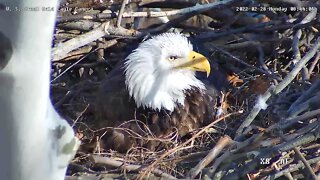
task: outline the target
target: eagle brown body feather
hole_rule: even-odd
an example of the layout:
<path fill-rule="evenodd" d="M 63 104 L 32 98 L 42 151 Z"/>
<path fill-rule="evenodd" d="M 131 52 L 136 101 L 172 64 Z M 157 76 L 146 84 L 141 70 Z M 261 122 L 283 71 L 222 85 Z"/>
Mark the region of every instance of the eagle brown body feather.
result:
<path fill-rule="evenodd" d="M 183 105 L 179 103 L 172 113 L 165 110 L 156 111 L 148 108 L 137 107 L 133 98 L 131 98 L 125 84 L 124 68 L 121 66 L 116 67 L 102 83 L 97 97 L 96 110 L 97 119 L 99 123 L 99 127 L 110 127 L 101 139 L 106 149 L 112 149 L 123 153 L 133 146 L 142 146 L 151 150 L 154 150 L 162 146 L 160 142 L 153 140 L 141 140 L 141 138 L 133 138 L 137 135 L 144 137 L 146 139 L 167 137 L 174 132 L 178 133 L 179 137 L 182 137 L 195 130 L 208 124 L 214 120 L 216 115 L 217 99 L 217 93 L 215 89 L 211 88 L 208 90 L 201 90 L 194 88 L 185 91 L 185 100 Z"/>

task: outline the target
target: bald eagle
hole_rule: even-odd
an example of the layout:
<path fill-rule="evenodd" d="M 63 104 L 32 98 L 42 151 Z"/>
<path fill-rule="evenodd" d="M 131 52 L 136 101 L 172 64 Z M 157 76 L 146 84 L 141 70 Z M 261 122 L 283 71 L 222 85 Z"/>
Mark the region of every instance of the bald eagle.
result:
<path fill-rule="evenodd" d="M 104 127 L 109 127 L 106 134 L 102 138 L 104 144 L 107 149 L 111 149 L 123 152 L 127 151 L 131 147 L 137 145 L 145 147 L 149 149 L 158 149 L 161 143 L 154 141 L 150 139 L 169 137 L 174 131 L 179 137 L 183 137 L 196 129 L 208 124 L 215 119 L 217 107 L 217 93 L 213 90 L 208 91 L 204 83 L 197 79 L 195 73 L 196 71 L 205 72 L 207 76 L 210 74 L 210 65 L 208 59 L 202 55 L 194 51 L 191 42 L 184 36 L 177 33 L 165 33 L 153 37 L 143 42 L 122 62 L 120 66 L 108 74 L 108 76 L 101 85 L 98 95 L 96 107 L 96 113 L 99 124 Z M 146 138 L 133 138 L 136 134 Z"/>

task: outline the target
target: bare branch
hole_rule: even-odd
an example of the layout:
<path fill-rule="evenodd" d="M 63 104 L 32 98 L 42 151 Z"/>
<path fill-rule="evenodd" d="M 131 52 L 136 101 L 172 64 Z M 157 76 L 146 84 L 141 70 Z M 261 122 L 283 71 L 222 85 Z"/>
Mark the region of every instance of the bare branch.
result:
<path fill-rule="evenodd" d="M 102 164 L 109 165 L 115 167 L 124 169 L 128 171 L 138 171 L 142 169 L 143 167 L 139 165 L 131 165 L 124 162 L 118 161 L 111 158 L 94 155 L 91 157 L 94 162 L 94 163 L 98 164 Z M 164 178 L 171 179 L 176 179 L 176 178 L 168 174 L 163 172 L 163 171 L 157 169 L 153 169 L 152 172 L 153 173 L 160 176 Z"/>
<path fill-rule="evenodd" d="M 284 80 L 280 82 L 277 86 L 268 88 L 270 89 L 267 89 L 269 90 L 259 97 L 260 98 L 265 102 L 274 94 L 278 94 L 279 93 L 285 88 L 289 85 L 289 84 L 295 77 L 300 71 L 307 62 L 315 55 L 318 50 L 320 46 L 320 40 L 319 36 L 314 45 L 309 51 L 296 65 L 292 71 L 288 74 Z M 241 124 L 236 133 L 236 137 L 240 136 L 243 131 L 244 128 L 249 126 L 258 114 L 262 108 L 257 104 L 256 104 L 253 109 L 242 124 Z"/>
<path fill-rule="evenodd" d="M 201 171 L 201 170 L 214 160 L 220 153 L 222 150 L 222 149 L 231 144 L 232 144 L 233 141 L 232 140 L 229 136 L 225 136 L 221 138 L 220 139 L 215 146 L 215 147 L 210 150 L 206 157 L 201 160 L 195 167 L 190 170 L 188 175 L 188 179 L 194 179 Z"/>
<path fill-rule="evenodd" d="M 118 18 L 117 19 L 117 23 L 116 24 L 118 28 L 121 26 L 121 22 L 123 15 L 125 7 L 129 0 L 123 0 L 120 11 L 119 12 Z"/>

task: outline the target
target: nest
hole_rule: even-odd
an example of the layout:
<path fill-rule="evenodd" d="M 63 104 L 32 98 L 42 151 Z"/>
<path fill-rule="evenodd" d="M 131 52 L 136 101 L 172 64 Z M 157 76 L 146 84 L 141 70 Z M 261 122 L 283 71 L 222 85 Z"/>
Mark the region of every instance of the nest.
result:
<path fill-rule="evenodd" d="M 72 126 L 83 144 L 68 168 L 67 179 L 78 179 L 125 178 L 129 179 L 156 178 L 172 179 L 176 178 L 233 179 L 270 179 L 285 176 L 289 179 L 315 179 L 320 177 L 320 125 L 318 117 L 320 113 L 319 49 L 320 45 L 319 30 L 320 26 L 318 9 L 320 5 L 318 1 L 251 1 L 229 0 L 220 2 L 195 0 L 149 1 L 89 1 L 71 0 L 60 3 L 54 40 L 51 82 L 51 98 L 56 109 Z M 120 60 L 124 59 L 145 37 L 168 31 L 177 31 L 195 39 L 201 48 L 209 54 L 208 58 L 227 74 L 226 79 L 229 85 L 224 91 L 223 107 L 225 111 L 215 122 L 190 134 L 189 138 L 179 139 L 174 134 L 167 138 L 157 140 L 166 143 L 166 147 L 158 151 L 151 151 L 142 147 L 134 147 L 124 154 L 101 148 L 100 140 L 103 135 L 96 135 L 106 129 L 94 129 L 95 121 L 94 107 L 95 95 L 100 83 Z M 148 138 L 132 134 L 143 141 Z"/>

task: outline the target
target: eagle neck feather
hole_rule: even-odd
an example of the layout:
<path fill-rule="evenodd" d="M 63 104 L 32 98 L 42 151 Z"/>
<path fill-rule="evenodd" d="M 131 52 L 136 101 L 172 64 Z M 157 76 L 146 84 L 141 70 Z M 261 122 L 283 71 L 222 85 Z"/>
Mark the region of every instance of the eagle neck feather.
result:
<path fill-rule="evenodd" d="M 179 104 L 183 105 L 186 96 L 185 91 L 195 88 L 199 89 L 200 91 L 205 90 L 205 86 L 201 81 L 196 78 L 194 72 L 190 71 L 178 71 L 156 72 L 159 71 L 151 67 L 147 68 L 141 68 L 142 64 L 138 63 L 127 63 L 125 71 L 126 82 L 126 86 L 128 90 L 129 94 L 135 101 L 137 107 L 149 108 L 156 111 L 167 110 L 172 113 Z"/>

